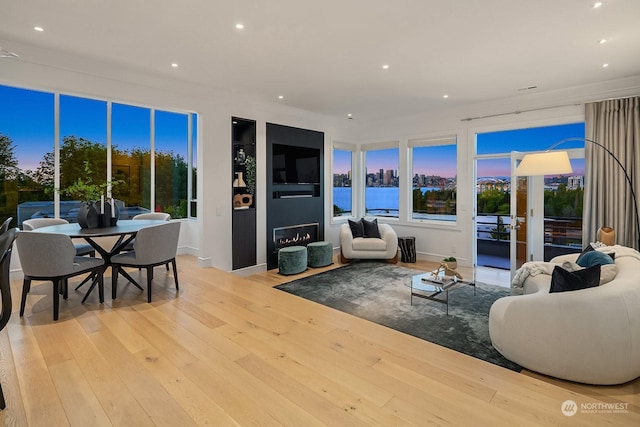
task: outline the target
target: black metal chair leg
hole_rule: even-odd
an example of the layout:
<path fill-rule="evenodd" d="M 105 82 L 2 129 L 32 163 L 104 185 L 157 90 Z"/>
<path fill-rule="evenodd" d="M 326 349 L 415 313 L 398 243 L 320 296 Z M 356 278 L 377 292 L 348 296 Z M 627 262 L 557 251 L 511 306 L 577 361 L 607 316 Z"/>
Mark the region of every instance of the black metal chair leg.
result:
<path fill-rule="evenodd" d="M 53 282 L 53 320 L 57 322 L 59 315 L 59 302 L 60 284 L 62 281 L 62 279 L 54 279 Z"/>
<path fill-rule="evenodd" d="M 99 301 L 100 303 L 104 303 L 104 267 L 98 274 L 98 281 L 99 297 Z"/>
<path fill-rule="evenodd" d="M 117 286 L 119 268 L 117 265 L 113 265 L 112 268 L 112 299 L 116 300 Z"/>
<path fill-rule="evenodd" d="M 4 395 L 1 384 L 0 385 L 0 410 L 4 410 L 6 408 L 6 404 L 5 400 Z"/>
<path fill-rule="evenodd" d="M 21 318 L 24 314 L 25 307 L 27 294 L 29 293 L 30 289 L 31 280 L 25 278 L 23 282 L 23 286 L 21 302 L 20 312 L 20 316 Z"/>
<path fill-rule="evenodd" d="M 173 267 L 173 271 L 176 288 L 176 290 L 179 290 L 178 276 L 177 271 L 176 261 L 174 257 L 171 262 Z M 168 267 L 168 264 L 167 265 Z"/>
<path fill-rule="evenodd" d="M 148 303 L 152 303 L 152 289 L 153 271 L 153 267 L 147 267 L 147 285 Z"/>

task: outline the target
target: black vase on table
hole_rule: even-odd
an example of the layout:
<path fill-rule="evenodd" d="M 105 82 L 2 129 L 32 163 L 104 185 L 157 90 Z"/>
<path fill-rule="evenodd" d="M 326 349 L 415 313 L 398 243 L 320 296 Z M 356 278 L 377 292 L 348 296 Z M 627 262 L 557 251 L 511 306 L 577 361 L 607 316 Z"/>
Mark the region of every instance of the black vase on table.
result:
<path fill-rule="evenodd" d="M 81 228 L 96 228 L 99 226 L 100 214 L 100 206 L 96 203 L 91 203 L 83 202 L 79 209 L 78 214 L 78 223 Z"/>

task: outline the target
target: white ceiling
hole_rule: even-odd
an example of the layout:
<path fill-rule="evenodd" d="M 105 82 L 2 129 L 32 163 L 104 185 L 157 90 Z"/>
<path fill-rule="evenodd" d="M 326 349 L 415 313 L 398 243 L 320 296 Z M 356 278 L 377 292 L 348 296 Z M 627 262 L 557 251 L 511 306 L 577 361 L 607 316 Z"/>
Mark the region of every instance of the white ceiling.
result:
<path fill-rule="evenodd" d="M 0 0 L 0 47 L 18 52 L 21 61 L 45 63 L 49 60 L 42 52 L 53 52 L 65 58 L 67 68 L 82 70 L 88 58 L 159 77 L 170 77 L 178 88 L 185 83 L 246 93 L 264 100 L 338 117 L 352 113 L 357 120 L 369 120 L 408 115 L 433 109 L 512 97 L 522 94 L 518 89 L 537 86 L 529 92 L 543 92 L 640 75 L 640 0 L 603 0 L 603 6 L 593 10 L 591 0 L 237 0 L 230 1 L 201 0 Z M 239 21 L 246 26 L 242 31 L 234 27 Z M 44 27 L 44 32 L 34 32 L 34 26 Z"/>

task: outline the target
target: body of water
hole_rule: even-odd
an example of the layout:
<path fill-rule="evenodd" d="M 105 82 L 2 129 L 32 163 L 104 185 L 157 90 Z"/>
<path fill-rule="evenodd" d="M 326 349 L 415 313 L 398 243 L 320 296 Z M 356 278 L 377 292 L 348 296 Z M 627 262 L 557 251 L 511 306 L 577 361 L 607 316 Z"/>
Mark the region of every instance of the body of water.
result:
<path fill-rule="evenodd" d="M 367 187 L 365 191 L 365 204 L 368 214 L 384 216 L 398 217 L 399 205 L 399 187 Z M 352 187 L 333 187 L 333 203 L 345 211 L 351 213 L 352 211 Z M 413 213 L 413 219 L 434 219 L 455 221 L 456 215 L 432 215 Z M 439 190 L 441 188 L 433 187 L 422 187 L 421 190 L 424 194 L 427 191 Z"/>

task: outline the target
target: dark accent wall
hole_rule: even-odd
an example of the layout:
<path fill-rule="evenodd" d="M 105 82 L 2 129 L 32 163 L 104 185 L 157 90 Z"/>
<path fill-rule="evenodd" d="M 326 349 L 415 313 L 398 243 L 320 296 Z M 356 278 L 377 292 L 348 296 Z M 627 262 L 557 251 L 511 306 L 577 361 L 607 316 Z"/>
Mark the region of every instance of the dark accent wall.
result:
<path fill-rule="evenodd" d="M 273 228 L 319 222 L 318 240 L 324 240 L 324 133 L 316 131 L 308 130 L 275 124 L 267 123 L 266 127 L 267 209 L 267 269 L 277 268 L 277 255 L 273 242 Z M 273 144 L 279 144 L 320 149 L 320 179 L 318 184 L 273 184 Z"/>

